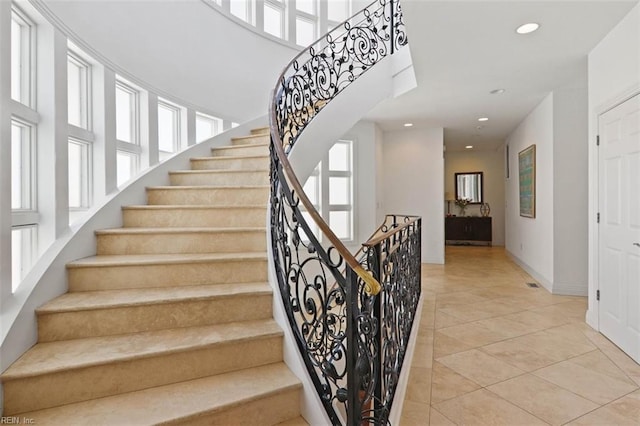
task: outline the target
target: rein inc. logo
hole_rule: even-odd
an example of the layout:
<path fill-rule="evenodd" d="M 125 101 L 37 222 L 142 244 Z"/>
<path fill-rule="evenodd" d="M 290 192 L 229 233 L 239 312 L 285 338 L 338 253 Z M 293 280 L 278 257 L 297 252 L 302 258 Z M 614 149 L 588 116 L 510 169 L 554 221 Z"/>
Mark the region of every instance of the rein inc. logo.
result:
<path fill-rule="evenodd" d="M 9 424 L 13 425 L 26 424 L 35 424 L 35 422 L 33 418 L 20 417 L 16 416 L 12 417 L 7 416 L 3 416 L 1 417 L 0 418 L 0 424 Z"/>

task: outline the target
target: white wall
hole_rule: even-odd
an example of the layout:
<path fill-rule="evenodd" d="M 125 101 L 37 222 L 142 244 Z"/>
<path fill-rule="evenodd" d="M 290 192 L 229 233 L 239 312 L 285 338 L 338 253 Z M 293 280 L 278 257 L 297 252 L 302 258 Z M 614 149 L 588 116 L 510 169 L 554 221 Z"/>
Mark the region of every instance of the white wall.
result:
<path fill-rule="evenodd" d="M 594 141 L 598 132 L 598 116 L 602 113 L 636 93 L 640 93 L 640 4 L 634 7 L 626 16 L 590 53 L 588 57 L 588 83 L 589 147 L 589 217 L 594 218 L 597 212 L 598 199 L 597 194 L 597 148 Z M 595 293 L 598 287 L 597 276 L 597 225 L 594 220 L 589 220 L 589 308 L 587 314 L 587 323 L 598 329 L 598 314 Z"/>
<path fill-rule="evenodd" d="M 267 108 L 269 95 L 282 69 L 297 53 L 297 49 L 273 41 L 255 33 L 199 0 L 161 1 L 131 0 L 125 1 L 96 0 L 92 1 L 66 1 L 38 2 L 38 7 L 82 42 L 101 54 L 103 61 L 117 72 L 123 71 L 163 96 L 167 94 L 175 100 L 209 113 L 242 122 L 264 114 Z M 224 84 L 224 82 L 243 82 L 240 84 Z"/>
<path fill-rule="evenodd" d="M 510 175 L 506 185 L 506 247 L 511 256 L 547 289 L 555 294 L 587 295 L 588 269 L 587 237 L 588 233 L 588 181 L 587 164 L 588 142 L 586 60 L 581 74 L 576 76 L 570 86 L 558 88 L 538 105 L 508 138 Z M 518 153 L 532 144 L 536 144 L 536 218 L 528 218 L 519 216 L 519 194 Z"/>
<path fill-rule="evenodd" d="M 553 202 L 554 220 L 553 226 L 554 268 L 554 279 L 553 292 L 559 294 L 579 294 L 586 295 L 588 278 L 588 136 L 587 88 L 558 89 L 554 93 L 554 127 L 553 174 L 554 196 Z M 586 62 L 584 69 L 586 75 Z"/>
<path fill-rule="evenodd" d="M 422 262 L 444 264 L 444 217 L 442 213 L 444 208 L 444 172 L 443 143 L 444 133 L 442 128 L 413 129 L 385 132 L 382 150 L 383 197 L 382 212 L 390 213 L 417 215 L 422 216 Z"/>
<path fill-rule="evenodd" d="M 445 193 L 451 194 L 451 199 L 455 199 L 455 173 L 483 171 L 484 202 L 489 204 L 491 209 L 490 215 L 492 219 L 492 244 L 498 246 L 505 246 L 505 172 L 504 167 L 505 161 L 503 146 L 499 149 L 494 151 L 446 151 L 445 156 Z M 468 215 L 475 215 L 480 216 L 480 205 L 469 205 L 466 210 Z M 451 201 L 451 214 L 458 214 L 458 208 Z M 447 207 L 445 203 L 445 212 Z"/>
<path fill-rule="evenodd" d="M 509 147 L 509 162 L 510 176 L 506 181 L 505 195 L 506 199 L 505 222 L 506 250 L 551 292 L 553 277 L 553 137 L 553 95 L 549 94 L 508 137 L 506 143 Z M 532 144 L 536 144 L 536 218 L 520 217 L 519 209 L 518 153 Z"/>

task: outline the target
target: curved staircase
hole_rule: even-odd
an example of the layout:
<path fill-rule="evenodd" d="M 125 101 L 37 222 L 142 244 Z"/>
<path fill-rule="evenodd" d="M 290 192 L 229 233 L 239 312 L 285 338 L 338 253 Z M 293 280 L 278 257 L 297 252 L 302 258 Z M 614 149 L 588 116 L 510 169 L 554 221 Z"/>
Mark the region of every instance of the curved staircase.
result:
<path fill-rule="evenodd" d="M 69 292 L 37 309 L 39 341 L 1 376 L 4 388 L 4 415 L 32 419 L 37 424 L 64 425 L 222 424 L 274 425 L 285 422 L 288 426 L 306 424 L 298 412 L 301 384 L 282 362 L 283 333 L 272 318 L 272 290 L 267 281 L 267 264 L 265 227 L 268 192 L 268 129 L 255 129 L 248 137 L 234 138 L 231 146 L 212 149 L 212 157 L 191 159 L 192 170 L 170 172 L 171 186 L 147 188 L 148 205 L 123 207 L 123 228 L 96 231 L 97 255 L 67 264 Z"/>

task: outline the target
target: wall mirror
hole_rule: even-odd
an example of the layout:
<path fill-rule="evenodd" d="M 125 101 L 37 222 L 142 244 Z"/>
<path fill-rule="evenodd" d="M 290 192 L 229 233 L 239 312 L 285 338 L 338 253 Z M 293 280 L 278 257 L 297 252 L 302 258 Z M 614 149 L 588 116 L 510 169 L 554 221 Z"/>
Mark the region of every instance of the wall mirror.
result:
<path fill-rule="evenodd" d="M 455 173 L 455 199 L 468 199 L 470 204 L 479 204 L 483 203 L 483 172 L 467 172 L 463 173 Z"/>

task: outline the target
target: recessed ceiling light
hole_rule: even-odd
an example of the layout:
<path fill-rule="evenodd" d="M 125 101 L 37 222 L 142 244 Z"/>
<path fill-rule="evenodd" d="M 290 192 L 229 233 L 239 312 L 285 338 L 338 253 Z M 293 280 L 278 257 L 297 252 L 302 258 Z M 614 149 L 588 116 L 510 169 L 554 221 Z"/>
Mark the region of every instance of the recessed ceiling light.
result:
<path fill-rule="evenodd" d="M 489 120 L 490 119 L 486 117 L 485 117 L 478 118 L 478 121 L 481 122 L 485 122 Z"/>
<path fill-rule="evenodd" d="M 490 94 L 501 94 L 505 92 L 505 89 L 495 89 L 490 91 Z"/>
<path fill-rule="evenodd" d="M 467 149 L 472 149 L 473 147 L 473 145 L 468 145 L 464 147 Z"/>
<path fill-rule="evenodd" d="M 526 34 L 531 33 L 539 29 L 540 25 L 537 23 L 529 23 L 522 25 L 515 30 L 519 34 Z"/>
<path fill-rule="evenodd" d="M 412 127 L 413 125 L 413 123 L 404 123 L 404 127 Z"/>

